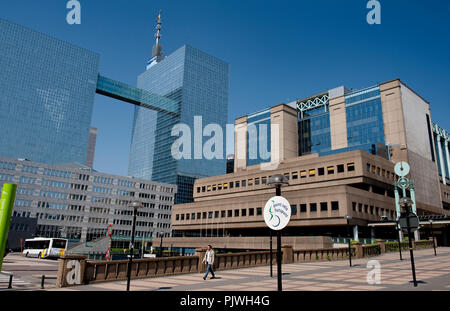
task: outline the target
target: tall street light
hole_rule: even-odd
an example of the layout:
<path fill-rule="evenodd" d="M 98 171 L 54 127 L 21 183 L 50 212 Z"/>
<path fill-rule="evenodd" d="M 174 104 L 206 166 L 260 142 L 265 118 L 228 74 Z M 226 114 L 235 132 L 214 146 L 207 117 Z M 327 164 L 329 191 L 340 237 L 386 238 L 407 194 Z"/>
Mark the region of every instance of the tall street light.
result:
<path fill-rule="evenodd" d="M 406 217 L 407 225 L 408 240 L 410 252 L 411 266 L 412 270 L 414 287 L 417 287 L 417 282 L 416 278 L 415 267 L 413 251 L 412 240 L 410 224 L 410 206 L 411 206 L 413 202 L 410 198 L 406 197 L 403 197 L 399 199 L 399 203 L 403 208 L 403 215 Z"/>
<path fill-rule="evenodd" d="M 267 185 L 276 188 L 276 196 L 281 196 L 281 187 L 289 185 L 288 181 L 284 176 L 280 174 L 276 174 L 276 175 L 271 176 L 268 181 Z M 282 291 L 282 281 L 281 260 L 281 230 L 277 230 L 277 271 L 278 287 L 278 291 Z"/>
<path fill-rule="evenodd" d="M 137 210 L 142 207 L 142 203 L 137 201 L 133 201 L 129 206 L 129 207 L 133 208 L 133 216 L 132 229 L 132 233 L 130 245 L 129 250 L 130 248 L 129 261 L 127 268 L 127 289 L 125 290 L 129 291 L 130 289 L 131 271 L 132 263 L 132 259 L 134 251 L 135 228 L 136 222 Z"/>
<path fill-rule="evenodd" d="M 432 234 L 433 240 L 433 245 L 435 257 L 436 255 L 437 257 L 436 250 L 435 237 L 433 229 L 433 221 L 431 218 L 429 221 L 431 227 L 430 229 Z"/>
<path fill-rule="evenodd" d="M 164 232 L 160 232 L 160 257 L 163 257 L 163 247 L 162 249 L 163 245 L 163 240 Z"/>
<path fill-rule="evenodd" d="M 350 226 L 349 222 L 351 218 L 352 220 L 352 216 L 348 215 L 344 216 L 347 222 L 347 226 L 348 244 L 349 262 L 350 267 L 352 267 L 352 258 L 351 241 Z"/>

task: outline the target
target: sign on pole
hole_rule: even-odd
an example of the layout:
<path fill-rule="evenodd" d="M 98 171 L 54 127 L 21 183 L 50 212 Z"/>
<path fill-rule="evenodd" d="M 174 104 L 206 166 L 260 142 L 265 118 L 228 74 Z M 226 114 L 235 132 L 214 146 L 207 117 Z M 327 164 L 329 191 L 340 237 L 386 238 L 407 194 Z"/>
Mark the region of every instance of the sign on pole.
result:
<path fill-rule="evenodd" d="M 13 184 L 4 184 L 2 188 L 1 196 L 0 201 L 0 271 L 1 271 L 5 249 L 6 247 L 7 240 L 10 224 L 11 217 L 13 209 L 17 185 Z"/>
<path fill-rule="evenodd" d="M 419 219 L 415 213 L 409 212 L 409 213 L 401 215 L 398 221 L 399 225 L 400 226 L 402 230 L 407 231 L 408 229 L 408 223 L 407 218 L 409 218 L 409 227 L 411 232 L 414 232 L 418 230 L 419 226 Z"/>
<path fill-rule="evenodd" d="M 281 230 L 287 226 L 290 220 L 291 214 L 291 208 L 290 203 L 283 197 L 279 196 L 275 196 L 268 200 L 265 206 L 264 213 L 264 219 L 266 224 L 270 229 L 275 230 Z"/>
<path fill-rule="evenodd" d="M 108 237 L 111 237 L 113 232 L 113 225 L 111 224 L 109 224 L 107 232 Z"/>
<path fill-rule="evenodd" d="M 105 259 L 111 259 L 111 254 L 110 249 L 109 247 L 105 256 Z"/>

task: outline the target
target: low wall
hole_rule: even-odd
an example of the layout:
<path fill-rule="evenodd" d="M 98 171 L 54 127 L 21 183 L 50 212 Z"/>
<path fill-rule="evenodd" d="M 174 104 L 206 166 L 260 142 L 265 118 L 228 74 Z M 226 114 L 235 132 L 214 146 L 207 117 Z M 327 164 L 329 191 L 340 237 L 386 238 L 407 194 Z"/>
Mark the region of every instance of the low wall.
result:
<path fill-rule="evenodd" d="M 127 276 L 128 260 L 104 261 L 87 260 L 87 256 L 67 254 L 60 258 L 56 287 L 66 287 L 100 282 L 126 280 Z M 206 252 L 205 248 L 197 249 L 194 256 L 185 256 L 139 259 L 133 260 L 131 267 L 131 279 L 137 279 L 157 277 L 189 273 L 203 273 L 206 269 L 206 265 L 202 262 Z M 215 255 L 214 270 L 225 270 L 269 265 L 272 258 L 272 263 L 276 265 L 276 254 L 274 250 L 271 257 L 270 251 L 256 251 L 252 252 L 221 254 Z M 332 248 L 296 250 L 290 245 L 282 245 L 282 263 L 287 264 L 301 262 L 343 260 L 348 259 L 349 253 L 349 248 Z M 351 249 L 354 258 L 377 256 L 387 252 L 393 251 L 393 244 L 378 240 L 377 244 L 369 245 L 363 245 L 359 243 L 353 243 Z M 412 245 L 417 249 L 433 247 L 433 241 L 417 241 Z"/>
<path fill-rule="evenodd" d="M 209 243 L 216 249 L 227 249 L 250 250 L 270 250 L 270 239 L 267 235 L 266 237 L 179 237 L 163 238 L 163 247 L 167 248 L 171 246 L 177 248 L 199 248 L 206 247 Z M 284 244 L 291 245 L 295 250 L 308 249 L 317 249 L 332 248 L 333 244 L 331 237 L 325 236 L 297 237 L 295 236 L 282 236 L 282 243 Z M 276 237 L 274 234 L 273 239 L 273 248 L 276 249 Z M 159 245 L 158 241 L 154 241 L 154 247 Z"/>

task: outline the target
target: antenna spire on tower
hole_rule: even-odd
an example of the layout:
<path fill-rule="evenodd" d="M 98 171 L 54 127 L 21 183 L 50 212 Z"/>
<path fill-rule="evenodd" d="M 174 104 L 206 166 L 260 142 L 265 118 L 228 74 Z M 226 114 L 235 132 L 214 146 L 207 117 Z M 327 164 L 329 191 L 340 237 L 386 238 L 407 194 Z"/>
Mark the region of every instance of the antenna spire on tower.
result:
<path fill-rule="evenodd" d="M 162 23 L 161 18 L 161 12 L 160 10 L 157 18 L 156 31 L 156 32 L 155 36 L 156 40 L 152 50 L 152 55 L 151 59 L 147 62 L 147 69 L 148 69 L 154 65 L 162 60 L 162 45 L 160 44 L 161 32 L 162 27 L 161 26 Z"/>

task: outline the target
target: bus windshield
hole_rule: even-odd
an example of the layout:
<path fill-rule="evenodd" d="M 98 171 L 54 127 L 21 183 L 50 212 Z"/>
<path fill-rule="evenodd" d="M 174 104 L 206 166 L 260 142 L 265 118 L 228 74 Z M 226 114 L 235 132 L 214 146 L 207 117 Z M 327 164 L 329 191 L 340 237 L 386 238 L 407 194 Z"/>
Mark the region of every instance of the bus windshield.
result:
<path fill-rule="evenodd" d="M 66 247 L 66 240 L 64 240 L 54 239 L 52 244 L 52 248 L 56 248 L 65 249 Z"/>

